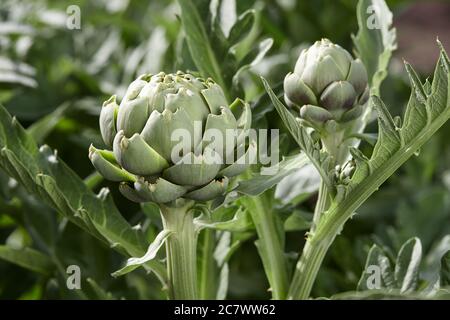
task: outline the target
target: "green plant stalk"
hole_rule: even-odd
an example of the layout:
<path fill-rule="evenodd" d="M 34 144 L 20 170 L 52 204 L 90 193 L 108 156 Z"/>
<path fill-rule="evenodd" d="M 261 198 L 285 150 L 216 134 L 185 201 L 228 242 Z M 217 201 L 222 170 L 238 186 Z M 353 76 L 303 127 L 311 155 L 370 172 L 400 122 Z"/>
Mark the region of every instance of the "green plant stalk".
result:
<path fill-rule="evenodd" d="M 376 170 L 372 172 L 371 176 L 362 181 L 340 202 L 332 202 L 326 214 L 322 216 L 315 232 L 311 233 L 304 248 L 302 255 L 297 264 L 293 279 L 288 296 L 289 299 L 305 299 L 309 297 L 311 289 L 323 260 L 328 249 L 331 245 L 335 238 L 343 228 L 345 223 L 366 200 L 407 160 L 450 118 L 450 112 L 448 111 L 433 122 L 414 139 L 396 152 L 381 166 Z"/>
<path fill-rule="evenodd" d="M 288 286 L 288 271 L 285 260 L 284 251 L 281 240 L 277 235 L 276 223 L 274 215 L 269 205 L 265 204 L 263 198 L 265 194 L 254 197 L 246 196 L 239 200 L 250 212 L 260 243 L 258 247 L 266 274 L 271 288 L 273 299 L 281 300 L 286 298 Z"/>
<path fill-rule="evenodd" d="M 170 207 L 164 205 L 160 205 L 161 213 L 164 229 L 173 231 L 173 233 L 166 241 L 167 266 L 169 293 L 169 298 L 177 300 L 193 300 L 198 298 L 197 289 L 197 262 L 196 258 L 197 232 L 194 223 L 194 218 L 192 209 L 193 203 L 190 201 L 179 206 Z"/>
<path fill-rule="evenodd" d="M 309 235 L 302 253 L 302 255 L 297 264 L 288 295 L 288 299 L 307 299 L 309 296 L 314 283 L 323 260 L 327 252 L 338 232 L 338 230 L 334 230 L 331 226 L 327 225 L 329 234 L 326 234 L 314 232 Z"/>
<path fill-rule="evenodd" d="M 314 212 L 313 220 L 313 224 L 309 232 L 308 238 L 302 253 L 301 258 L 297 264 L 292 283 L 291 288 L 296 288 L 296 293 L 291 289 L 288 295 L 289 300 L 295 297 L 299 299 L 307 299 L 310 292 L 321 263 L 326 253 L 334 238 L 332 239 L 320 239 L 317 242 L 314 233 L 319 224 L 322 213 L 326 211 L 330 203 L 330 198 L 326 184 L 322 180 L 319 190 L 318 197 Z"/>
<path fill-rule="evenodd" d="M 313 224 L 311 228 L 311 232 L 313 232 L 319 223 L 321 215 L 328 207 L 330 202 L 330 198 L 327 185 L 322 181 L 321 182 L 319 189 L 318 197 L 314 212 L 313 219 Z"/>

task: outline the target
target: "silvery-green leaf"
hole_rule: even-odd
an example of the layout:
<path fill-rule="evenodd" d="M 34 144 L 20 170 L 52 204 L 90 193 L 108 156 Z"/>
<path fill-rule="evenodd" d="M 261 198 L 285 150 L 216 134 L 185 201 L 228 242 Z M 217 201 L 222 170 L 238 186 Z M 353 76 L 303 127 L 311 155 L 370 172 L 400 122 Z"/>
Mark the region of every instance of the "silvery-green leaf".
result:
<path fill-rule="evenodd" d="M 320 184 L 320 176 L 317 171 L 311 163 L 310 163 L 300 168 L 295 170 L 290 174 L 283 179 L 276 185 L 275 194 L 275 198 L 279 199 L 285 204 L 308 196 L 312 193 L 318 191 Z"/>
<path fill-rule="evenodd" d="M 253 48 L 243 59 L 239 64 L 239 68 L 232 78 L 232 82 L 234 86 L 238 86 L 241 75 L 247 70 L 255 66 L 263 60 L 263 59 L 271 48 L 274 42 L 273 38 L 267 38 L 258 43 L 258 45 Z M 233 51 L 235 49 L 233 47 L 229 50 Z M 234 54 L 233 52 L 229 53 Z"/>
<path fill-rule="evenodd" d="M 27 127 L 26 131 L 35 139 L 38 144 L 42 144 L 45 140 L 56 127 L 63 121 L 65 116 L 68 111 L 73 111 L 73 106 L 71 102 L 65 101 L 54 110 L 50 113 L 38 119 L 29 126 Z M 112 140 L 114 137 L 112 135 Z"/>
<path fill-rule="evenodd" d="M 150 244 L 145 255 L 139 258 L 129 258 L 125 266 L 111 275 L 114 277 L 116 277 L 124 275 L 132 271 L 146 263 L 151 260 L 155 258 L 159 250 L 164 243 L 174 232 L 170 230 L 162 230 L 157 236 L 154 241 Z"/>
<path fill-rule="evenodd" d="M 256 19 L 256 14 L 255 10 L 251 9 L 246 11 L 239 16 L 236 22 L 232 27 L 228 36 L 228 41 L 230 46 L 240 42 L 242 40 L 249 35 L 255 23 Z"/>
<path fill-rule="evenodd" d="M 252 220 L 247 210 L 245 210 L 241 205 L 234 214 L 232 218 L 228 220 L 224 221 L 212 221 L 201 216 L 194 221 L 196 225 L 201 228 L 206 228 L 218 230 L 238 232 L 242 232 L 254 228 Z"/>
<path fill-rule="evenodd" d="M 422 257 L 422 246 L 420 240 L 417 238 L 412 238 L 405 243 L 400 250 L 397 259 L 395 269 L 395 279 L 397 283 L 398 288 L 400 288 L 401 292 L 407 292 L 412 291 L 417 288 L 418 284 L 419 276 L 419 269 Z"/>
<path fill-rule="evenodd" d="M 296 141 L 319 172 L 324 182 L 329 188 L 329 190 L 333 190 L 333 184 L 329 173 L 330 171 L 330 164 L 331 160 L 329 155 L 321 151 L 309 133 L 304 127 L 287 109 L 281 102 L 270 87 L 265 79 L 261 78 L 268 94 L 285 125 Z"/>
<path fill-rule="evenodd" d="M 85 184 L 82 179 L 65 164 L 52 149 L 45 145 L 38 148 L 32 136 L 28 134 L 18 122 L 11 117 L 5 109 L 0 104 L 0 151 L 0 166 L 9 172 L 13 178 L 21 183 L 25 179 L 31 179 L 29 183 L 23 185 L 30 194 L 41 199 L 56 210 L 62 216 L 105 244 L 115 244 L 112 249 L 128 256 L 140 256 L 144 254 L 146 241 L 142 231 L 134 230 L 116 208 L 111 198 L 104 189 L 96 196 Z M 167 279 L 164 266 L 158 261 L 149 261 L 145 267 L 154 272 L 163 284 Z M 22 171 L 20 172 L 10 170 L 12 165 Z M 14 159 L 9 153 L 15 155 Z"/>
<path fill-rule="evenodd" d="M 358 56 L 362 61 L 367 71 L 372 94 L 379 95 L 379 89 L 387 74 L 387 70 L 392 53 L 397 48 L 396 37 L 396 31 L 393 27 L 393 15 L 384 0 L 359 0 L 357 7 L 357 14 L 359 29 L 357 35 L 352 37 Z M 370 8 L 373 10 L 368 10 Z"/>
<path fill-rule="evenodd" d="M 373 245 L 369 251 L 364 269 L 362 274 L 358 283 L 357 290 L 360 291 L 381 289 L 383 288 L 394 289 L 395 285 L 394 272 L 391 263 L 389 259 L 382 249 L 378 245 Z"/>
<path fill-rule="evenodd" d="M 272 167 L 266 168 L 268 173 L 271 173 L 267 175 L 264 174 L 264 170 L 259 174 L 249 179 L 240 181 L 236 191 L 246 195 L 253 196 L 257 196 L 276 185 L 278 183 L 284 178 L 289 175 L 303 167 L 309 163 L 308 157 L 303 153 L 299 153 L 299 154 L 287 157 L 285 157 L 278 163 Z"/>
<path fill-rule="evenodd" d="M 219 61 L 218 60 L 213 50 L 207 34 L 204 22 L 192 0 L 180 0 L 178 1 L 181 11 L 180 17 L 186 36 L 187 43 L 193 60 L 197 68 L 202 74 L 205 77 L 212 77 L 221 87 L 225 87 L 225 83 Z"/>

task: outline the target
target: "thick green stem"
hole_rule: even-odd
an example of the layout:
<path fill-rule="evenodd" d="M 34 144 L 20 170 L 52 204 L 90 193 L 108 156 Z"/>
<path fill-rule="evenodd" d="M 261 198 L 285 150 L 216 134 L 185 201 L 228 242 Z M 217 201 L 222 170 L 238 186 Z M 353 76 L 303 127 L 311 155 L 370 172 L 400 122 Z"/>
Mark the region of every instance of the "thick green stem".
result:
<path fill-rule="evenodd" d="M 197 299 L 197 265 L 196 256 L 197 234 L 193 219 L 192 202 L 184 202 L 178 206 L 171 207 L 162 205 L 160 206 L 164 229 L 173 231 L 173 234 L 166 240 L 167 265 L 169 284 L 169 295 L 171 299 L 182 300 L 190 300 Z"/>
<path fill-rule="evenodd" d="M 277 231 L 276 220 L 270 206 L 263 201 L 264 194 L 256 197 L 245 197 L 240 200 L 249 211 L 252 217 L 259 240 L 257 242 L 258 249 L 261 257 L 267 278 L 271 287 L 272 295 L 273 299 L 281 300 L 286 298 L 288 283 L 288 275 L 282 242 Z"/>
<path fill-rule="evenodd" d="M 322 215 L 328 208 L 330 204 L 330 197 L 327 185 L 322 180 L 319 190 L 317 202 L 315 207 L 312 226 L 309 232 L 307 241 L 305 245 L 301 256 L 297 264 L 289 291 L 288 298 L 291 299 L 307 299 L 309 296 L 313 285 L 322 262 L 328 249 L 335 237 L 334 233 L 325 234 L 323 237 L 317 235 L 316 230 L 319 225 Z M 330 149 L 330 147 L 324 146 L 335 157 L 337 157 L 339 147 L 336 149 Z"/>
<path fill-rule="evenodd" d="M 314 212 L 313 220 L 313 224 L 311 228 L 311 232 L 313 232 L 318 224 L 320 220 L 320 218 L 322 214 L 328 207 L 330 203 L 330 199 L 328 191 L 326 184 L 322 181 L 319 190 L 318 197 L 316 205 Z"/>
<path fill-rule="evenodd" d="M 329 235 L 312 234 L 308 239 L 303 250 L 302 256 L 297 263 L 296 268 L 287 299 L 307 299 L 309 296 L 312 288 L 325 255 L 332 243 L 337 232 L 331 231 Z"/>
<path fill-rule="evenodd" d="M 330 236 L 321 237 L 314 233 L 318 225 L 322 214 L 328 207 L 330 203 L 330 199 L 327 186 L 322 182 L 319 189 L 318 199 L 315 208 L 313 220 L 313 224 L 309 233 L 308 239 L 303 250 L 302 255 L 296 266 L 288 297 L 290 299 L 306 299 L 308 298 L 320 267 L 326 253 L 334 238 L 333 234 L 329 234 Z"/>

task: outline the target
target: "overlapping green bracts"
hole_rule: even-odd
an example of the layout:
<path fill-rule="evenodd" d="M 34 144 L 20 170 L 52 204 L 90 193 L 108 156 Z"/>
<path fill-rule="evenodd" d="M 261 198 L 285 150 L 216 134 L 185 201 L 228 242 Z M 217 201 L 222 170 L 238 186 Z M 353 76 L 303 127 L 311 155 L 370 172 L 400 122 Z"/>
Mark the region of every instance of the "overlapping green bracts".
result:
<path fill-rule="evenodd" d="M 299 108 L 300 117 L 314 126 L 323 124 L 329 120 L 334 120 L 340 123 L 345 123 L 356 119 L 362 114 L 363 106 L 367 101 L 369 96 L 368 79 L 366 68 L 360 59 L 355 59 L 344 49 L 326 39 L 322 39 L 309 48 L 302 51 L 296 63 L 294 71 L 286 76 L 284 82 L 285 100 L 289 107 Z"/>
<path fill-rule="evenodd" d="M 241 174 L 247 167 L 250 162 L 241 158 L 247 159 L 257 146 L 252 142 L 247 144 L 246 133 L 251 127 L 251 111 L 249 105 L 238 99 L 231 106 L 227 101 L 221 87 L 209 79 L 205 80 L 180 72 L 174 74 L 143 75 L 129 85 L 127 92 L 118 106 L 115 95 L 104 103 L 100 117 L 100 128 L 104 142 L 112 150 L 100 150 L 90 146 L 89 156 L 94 166 L 106 179 L 121 182 L 119 188 L 123 195 L 135 202 L 147 202 L 166 203 L 182 198 L 204 201 L 213 199 L 226 191 L 230 177 Z M 220 134 L 224 137 L 222 145 L 215 141 L 211 133 Z M 229 130 L 236 133 L 236 139 L 224 141 Z M 188 139 L 181 142 L 180 134 L 185 135 Z M 238 160 L 239 149 L 245 151 Z"/>

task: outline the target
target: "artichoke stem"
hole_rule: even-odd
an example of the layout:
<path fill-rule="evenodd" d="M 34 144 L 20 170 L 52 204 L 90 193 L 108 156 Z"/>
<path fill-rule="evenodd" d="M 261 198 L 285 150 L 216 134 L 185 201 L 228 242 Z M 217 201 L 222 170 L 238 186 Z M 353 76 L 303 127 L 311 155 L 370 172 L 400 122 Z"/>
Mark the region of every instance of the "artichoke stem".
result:
<path fill-rule="evenodd" d="M 197 293 L 197 261 L 196 256 L 197 234 L 194 223 L 194 217 L 191 209 L 194 203 L 191 201 L 178 200 L 175 206 L 160 205 L 161 214 L 163 222 L 164 229 L 173 231 L 173 234 L 166 240 L 167 268 L 168 274 L 169 298 L 177 300 L 193 300 L 198 298 Z"/>
<path fill-rule="evenodd" d="M 308 299 L 310 295 L 312 287 L 316 279 L 320 267 L 326 254 L 334 239 L 336 234 L 331 233 L 325 236 L 313 234 L 308 238 L 302 253 L 302 255 L 297 264 L 296 269 L 291 284 L 288 296 L 288 300 L 301 300 Z"/>
<path fill-rule="evenodd" d="M 342 131 L 332 133 L 328 133 L 322 137 L 322 144 L 324 148 L 334 159 L 336 164 L 343 164 L 347 158 L 349 153 L 349 149 L 347 145 L 343 142 L 344 136 L 344 132 Z"/>

